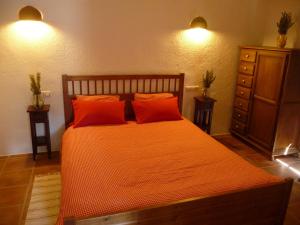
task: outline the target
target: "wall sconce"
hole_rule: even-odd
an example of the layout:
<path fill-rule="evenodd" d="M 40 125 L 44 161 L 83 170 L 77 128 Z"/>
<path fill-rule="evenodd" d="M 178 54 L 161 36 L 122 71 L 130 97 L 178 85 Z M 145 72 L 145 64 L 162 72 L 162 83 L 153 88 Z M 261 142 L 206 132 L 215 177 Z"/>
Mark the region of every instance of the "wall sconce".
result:
<path fill-rule="evenodd" d="M 198 28 L 207 29 L 207 21 L 202 17 L 200 16 L 195 18 L 191 21 L 190 26 L 192 28 Z"/>
<path fill-rule="evenodd" d="M 15 34 L 22 42 L 27 41 L 25 42 L 31 43 L 38 42 L 46 38 L 52 31 L 51 27 L 43 21 L 43 16 L 41 12 L 36 8 L 28 5 L 20 9 L 18 13 L 18 21 L 14 22 L 12 27 Z"/>
<path fill-rule="evenodd" d="M 19 20 L 29 20 L 38 21 L 42 21 L 43 17 L 41 12 L 37 9 L 31 6 L 26 6 L 21 9 L 20 8 L 19 15 Z"/>
<path fill-rule="evenodd" d="M 206 28 L 208 27 L 207 22 L 203 17 L 199 16 L 195 18 L 190 22 L 190 29 L 185 30 L 184 33 L 185 38 L 188 42 L 196 44 L 204 43 L 205 42 L 210 38 L 211 34 L 211 32 Z"/>

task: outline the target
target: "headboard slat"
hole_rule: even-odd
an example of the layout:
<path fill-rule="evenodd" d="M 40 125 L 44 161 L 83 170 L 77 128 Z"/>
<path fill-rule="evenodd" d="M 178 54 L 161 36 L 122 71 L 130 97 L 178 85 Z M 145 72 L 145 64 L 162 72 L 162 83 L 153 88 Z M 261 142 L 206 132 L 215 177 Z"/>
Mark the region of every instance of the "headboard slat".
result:
<path fill-rule="evenodd" d="M 82 89 L 82 81 L 79 81 L 80 89 L 79 90 L 81 96 L 83 94 Z"/>
<path fill-rule="evenodd" d="M 178 103 L 180 111 L 182 111 L 182 104 L 184 84 L 184 73 L 176 75 L 83 75 L 85 76 L 62 75 L 63 95 L 64 104 L 65 124 L 66 128 L 73 121 L 73 117 L 72 101 L 76 96 L 78 90 L 80 95 L 84 95 L 82 83 L 86 84 L 84 90 L 87 95 L 99 95 L 99 89 L 101 86 L 101 94 L 116 94 L 120 95 L 120 99 L 126 102 L 126 107 L 125 111 L 127 119 L 134 119 L 134 115 L 131 104 L 131 101 L 134 97 L 134 93 L 153 93 L 170 92 L 174 94 L 174 96 L 178 96 Z M 91 84 L 94 82 L 94 91 L 91 91 L 92 88 Z M 134 82 L 136 82 L 136 89 L 134 90 Z M 167 91 L 165 86 L 167 81 Z M 74 86 L 77 82 L 78 86 Z"/>
<path fill-rule="evenodd" d="M 90 81 L 88 79 L 87 84 L 87 94 L 90 95 Z"/>
<path fill-rule="evenodd" d="M 93 80 L 94 84 L 94 94 L 97 95 L 97 81 L 95 80 Z"/>
<path fill-rule="evenodd" d="M 74 81 L 72 81 L 72 93 L 74 96 L 75 92 Z"/>

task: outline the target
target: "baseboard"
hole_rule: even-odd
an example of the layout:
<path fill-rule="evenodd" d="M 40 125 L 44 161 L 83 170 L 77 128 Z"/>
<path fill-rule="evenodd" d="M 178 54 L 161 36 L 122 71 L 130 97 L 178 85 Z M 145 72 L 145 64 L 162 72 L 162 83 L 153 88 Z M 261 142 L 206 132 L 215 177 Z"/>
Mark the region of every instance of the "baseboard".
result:
<path fill-rule="evenodd" d="M 213 137 L 217 137 L 228 136 L 232 135 L 228 132 L 224 133 L 215 133 L 211 135 Z"/>
<path fill-rule="evenodd" d="M 0 155 L 0 158 L 7 157 L 21 156 L 32 155 L 32 152 L 24 152 L 26 153 L 11 154 L 4 155 Z M 47 151 L 45 150 L 41 150 L 37 153 L 47 153 Z M 51 150 L 51 152 L 57 152 L 60 150 Z"/>

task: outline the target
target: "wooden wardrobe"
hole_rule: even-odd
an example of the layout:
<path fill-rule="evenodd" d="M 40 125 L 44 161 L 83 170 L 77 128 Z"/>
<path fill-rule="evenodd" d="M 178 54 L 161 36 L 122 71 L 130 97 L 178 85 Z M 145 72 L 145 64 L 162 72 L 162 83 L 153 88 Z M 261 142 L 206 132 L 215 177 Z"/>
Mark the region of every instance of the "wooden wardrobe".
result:
<path fill-rule="evenodd" d="M 300 49 L 281 49 L 265 47 L 254 47 L 244 46 L 240 48 L 240 57 L 238 69 L 238 74 L 232 119 L 231 132 L 262 151 L 273 158 L 280 155 L 293 154 L 298 153 L 300 148 Z"/>

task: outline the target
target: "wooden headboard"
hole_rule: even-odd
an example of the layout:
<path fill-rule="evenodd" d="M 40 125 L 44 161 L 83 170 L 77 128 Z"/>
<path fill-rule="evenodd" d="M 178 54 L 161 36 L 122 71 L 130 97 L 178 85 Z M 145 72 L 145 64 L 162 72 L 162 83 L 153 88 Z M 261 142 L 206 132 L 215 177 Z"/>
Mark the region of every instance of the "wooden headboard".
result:
<path fill-rule="evenodd" d="M 126 110 L 125 108 L 126 119 L 134 119 L 134 114 L 131 105 L 131 99 L 132 101 L 135 93 L 162 93 L 166 92 L 175 94 L 173 95 L 178 97 L 178 103 L 180 111 L 182 111 L 182 104 L 184 84 L 184 74 L 183 73 L 176 75 L 90 75 L 79 76 L 69 75 L 62 75 L 63 95 L 64 106 L 65 124 L 66 128 L 73 120 L 73 115 L 72 100 L 78 95 L 101 95 L 105 94 L 108 95 L 115 94 L 120 96 L 120 99 L 126 101 Z"/>

